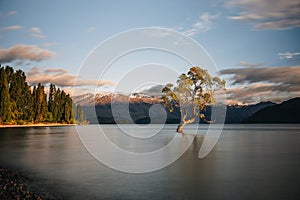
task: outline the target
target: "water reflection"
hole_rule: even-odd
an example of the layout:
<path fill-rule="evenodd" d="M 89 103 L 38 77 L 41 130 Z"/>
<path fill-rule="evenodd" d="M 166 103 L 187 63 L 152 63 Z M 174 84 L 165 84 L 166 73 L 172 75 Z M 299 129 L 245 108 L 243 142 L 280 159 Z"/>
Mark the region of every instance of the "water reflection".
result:
<path fill-rule="evenodd" d="M 0 129 L 0 165 L 10 166 L 25 172 L 39 181 L 39 183 L 49 187 L 67 199 L 182 199 L 297 199 L 299 194 L 298 190 L 300 170 L 300 125 L 245 125 L 227 125 L 223 131 L 220 139 L 212 152 L 205 159 L 198 159 L 197 154 L 203 141 L 203 132 L 194 139 L 192 144 L 182 157 L 169 166 L 158 171 L 144 174 L 131 174 L 119 172 L 111 169 L 96 161 L 86 150 L 81 143 L 74 127 L 48 128 Z M 140 145 L 131 142 L 114 139 L 119 143 L 131 149 Z M 159 141 L 156 147 L 169 142 L 169 137 L 164 141 Z M 165 157 L 170 153 L 166 152 Z"/>

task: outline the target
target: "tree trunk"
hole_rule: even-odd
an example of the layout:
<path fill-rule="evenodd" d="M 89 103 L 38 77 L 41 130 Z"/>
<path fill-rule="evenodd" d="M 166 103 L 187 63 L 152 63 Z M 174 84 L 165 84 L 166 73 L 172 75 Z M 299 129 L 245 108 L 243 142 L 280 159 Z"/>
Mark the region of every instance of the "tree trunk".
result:
<path fill-rule="evenodd" d="M 187 124 L 184 123 L 180 123 L 182 124 L 179 124 L 177 128 L 177 132 L 183 134 L 183 127 Z"/>

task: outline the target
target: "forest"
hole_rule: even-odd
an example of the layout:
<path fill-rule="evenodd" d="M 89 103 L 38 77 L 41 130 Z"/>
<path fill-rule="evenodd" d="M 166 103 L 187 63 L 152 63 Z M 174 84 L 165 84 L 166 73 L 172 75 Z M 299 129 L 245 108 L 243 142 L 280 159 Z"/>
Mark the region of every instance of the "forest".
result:
<path fill-rule="evenodd" d="M 45 91 L 45 86 L 40 83 L 36 85 L 29 85 L 26 81 L 26 73 L 19 69 L 15 71 L 12 67 L 8 66 L 5 67 L 0 65 L 0 124 L 19 124 L 21 125 L 29 123 L 62 123 L 66 124 L 81 123 L 85 122 L 85 115 L 80 105 L 75 105 L 72 100 L 69 94 L 52 84 L 50 83 L 48 95 Z"/>

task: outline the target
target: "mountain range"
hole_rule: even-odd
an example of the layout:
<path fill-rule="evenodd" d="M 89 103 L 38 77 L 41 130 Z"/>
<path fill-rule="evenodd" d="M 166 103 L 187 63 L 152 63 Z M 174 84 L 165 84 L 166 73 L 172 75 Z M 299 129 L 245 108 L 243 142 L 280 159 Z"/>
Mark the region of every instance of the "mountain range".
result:
<path fill-rule="evenodd" d="M 300 98 L 298 97 L 299 98 L 294 98 L 286 101 L 280 104 L 268 107 L 266 107 L 260 110 L 251 116 L 244 120 L 245 123 L 300 123 Z"/>
<path fill-rule="evenodd" d="M 81 105 L 86 114 L 86 118 L 90 123 L 95 124 L 99 123 L 103 124 L 126 123 L 136 123 L 140 124 L 157 123 L 180 123 L 180 116 L 179 107 L 174 107 L 174 112 L 169 112 L 169 110 L 165 109 L 166 112 L 160 112 L 163 107 L 163 99 L 154 96 L 150 96 L 143 93 L 135 93 L 128 95 L 105 92 L 103 93 L 99 93 L 95 95 L 91 94 L 86 94 L 73 97 L 73 101 L 77 104 Z M 262 102 L 251 105 L 226 105 L 226 114 L 225 123 L 300 123 L 300 98 L 295 98 L 279 104 L 271 102 Z M 210 120 L 211 111 L 211 107 L 208 105 L 203 113 L 208 121 Z M 224 106 L 217 106 L 213 108 L 224 113 Z M 157 104 L 162 106 L 152 106 Z"/>

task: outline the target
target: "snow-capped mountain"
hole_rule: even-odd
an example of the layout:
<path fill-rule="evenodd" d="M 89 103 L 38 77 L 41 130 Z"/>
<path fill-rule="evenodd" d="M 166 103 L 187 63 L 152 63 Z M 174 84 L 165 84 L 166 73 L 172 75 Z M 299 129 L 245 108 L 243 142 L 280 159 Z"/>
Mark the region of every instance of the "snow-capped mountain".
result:
<path fill-rule="evenodd" d="M 74 96 L 73 99 L 74 103 L 83 106 L 100 105 L 104 105 L 118 102 L 121 103 L 128 103 L 126 102 L 135 103 L 143 103 L 154 104 L 162 102 L 162 99 L 158 97 L 150 96 L 144 93 L 139 93 L 125 94 L 106 92 L 98 92 L 100 93 L 94 94 L 96 95 L 89 93 L 82 95 Z"/>

